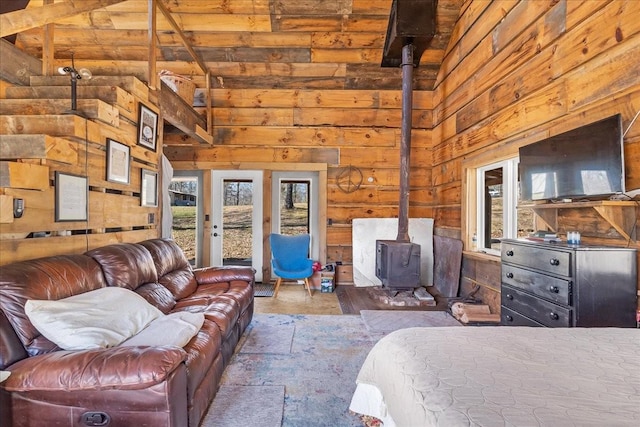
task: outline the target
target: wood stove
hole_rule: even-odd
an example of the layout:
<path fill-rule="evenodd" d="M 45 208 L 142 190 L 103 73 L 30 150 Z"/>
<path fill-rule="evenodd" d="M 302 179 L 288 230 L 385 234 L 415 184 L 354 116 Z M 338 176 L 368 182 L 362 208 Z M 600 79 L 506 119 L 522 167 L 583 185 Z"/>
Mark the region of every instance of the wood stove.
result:
<path fill-rule="evenodd" d="M 421 286 L 420 273 L 420 245 L 411 243 L 408 231 L 409 184 L 412 113 L 413 68 L 418 65 L 420 56 L 435 34 L 435 13 L 437 0 L 393 0 L 385 42 L 382 66 L 402 66 L 402 102 L 400 188 L 398 219 L 398 232 L 396 240 L 376 240 L 376 275 L 390 292 L 405 290 L 412 290 Z"/>
<path fill-rule="evenodd" d="M 383 287 L 390 288 L 391 291 L 397 291 L 412 290 L 420 286 L 420 263 L 421 249 L 420 245 L 409 242 L 400 242 L 392 240 L 376 240 L 376 276 L 381 280 Z"/>

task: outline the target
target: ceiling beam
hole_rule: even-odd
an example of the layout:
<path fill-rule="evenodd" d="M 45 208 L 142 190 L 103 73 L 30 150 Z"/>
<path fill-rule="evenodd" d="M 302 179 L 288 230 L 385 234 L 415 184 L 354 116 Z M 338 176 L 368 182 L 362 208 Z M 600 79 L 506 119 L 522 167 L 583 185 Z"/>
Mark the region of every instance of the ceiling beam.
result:
<path fill-rule="evenodd" d="M 101 8 L 126 1 L 127 0 L 67 0 L 66 2 L 53 4 L 11 12 L 0 15 L 0 38 L 49 24 L 62 19 L 78 15 L 82 13 Z"/>
<path fill-rule="evenodd" d="M 186 49 L 205 75 L 208 73 L 208 69 L 204 62 L 194 49 L 180 27 L 176 22 L 170 12 L 162 2 L 156 1 L 155 3 L 158 8 L 162 13 L 181 40 L 183 44 Z"/>
<path fill-rule="evenodd" d="M 206 130 L 210 136 L 213 132 L 213 128 L 211 110 L 210 72 L 201 57 L 193 48 L 182 30 L 174 19 L 171 13 L 162 2 L 155 0 L 151 1 L 154 3 L 170 24 L 181 40 L 185 48 L 189 53 L 193 59 L 198 65 L 205 76 L 206 89 L 205 93 L 205 97 L 207 109 Z"/>

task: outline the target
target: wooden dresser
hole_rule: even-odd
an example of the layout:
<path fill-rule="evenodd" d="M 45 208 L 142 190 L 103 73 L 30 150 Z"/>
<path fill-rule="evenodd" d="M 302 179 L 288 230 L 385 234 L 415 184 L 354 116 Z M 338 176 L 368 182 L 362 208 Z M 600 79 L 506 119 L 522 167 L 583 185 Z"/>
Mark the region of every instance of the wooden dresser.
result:
<path fill-rule="evenodd" d="M 584 245 L 572 246 L 561 243 L 540 243 L 527 240 L 503 240 L 501 254 L 501 325 L 521 326 L 572 327 L 600 327 L 605 326 L 636 327 L 637 258 L 635 249 Z"/>

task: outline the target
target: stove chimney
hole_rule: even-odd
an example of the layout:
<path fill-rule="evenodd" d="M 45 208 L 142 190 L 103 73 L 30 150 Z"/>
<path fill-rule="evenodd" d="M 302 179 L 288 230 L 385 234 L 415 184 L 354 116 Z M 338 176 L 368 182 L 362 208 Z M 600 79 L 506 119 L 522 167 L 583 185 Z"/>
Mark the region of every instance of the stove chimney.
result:
<path fill-rule="evenodd" d="M 403 290 L 413 290 L 420 287 L 420 245 L 411 243 L 408 231 L 409 219 L 409 198 L 413 87 L 413 68 L 418 66 L 422 54 L 434 36 L 436 26 L 435 17 L 437 0 L 393 0 L 387 30 L 382 62 L 382 67 L 402 66 L 402 110 L 398 223 L 398 230 L 396 240 L 376 240 L 376 275 L 381 281 L 384 287 L 390 288 L 394 291 Z"/>
<path fill-rule="evenodd" d="M 412 99 L 413 59 L 413 53 L 414 45 L 409 42 L 403 46 L 402 53 L 402 111 L 401 134 L 400 178 L 398 224 L 398 232 L 396 240 L 400 242 L 409 242 L 408 225 L 409 195 L 410 154 L 411 144 L 412 112 Z"/>

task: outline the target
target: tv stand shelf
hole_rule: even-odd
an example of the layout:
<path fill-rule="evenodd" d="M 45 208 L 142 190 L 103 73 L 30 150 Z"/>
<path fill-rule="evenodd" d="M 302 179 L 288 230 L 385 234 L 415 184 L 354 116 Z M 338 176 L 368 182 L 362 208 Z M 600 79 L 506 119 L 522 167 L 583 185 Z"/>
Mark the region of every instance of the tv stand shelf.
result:
<path fill-rule="evenodd" d="M 529 208 L 533 210 L 553 231 L 557 231 L 558 226 L 557 221 L 557 214 L 559 209 L 568 209 L 589 208 L 593 209 L 614 228 L 621 236 L 627 240 L 636 240 L 636 234 L 635 225 L 637 217 L 637 202 L 633 201 L 624 201 L 603 200 L 599 201 L 563 202 L 554 203 L 532 204 L 522 204 L 517 207 L 522 208 Z"/>

